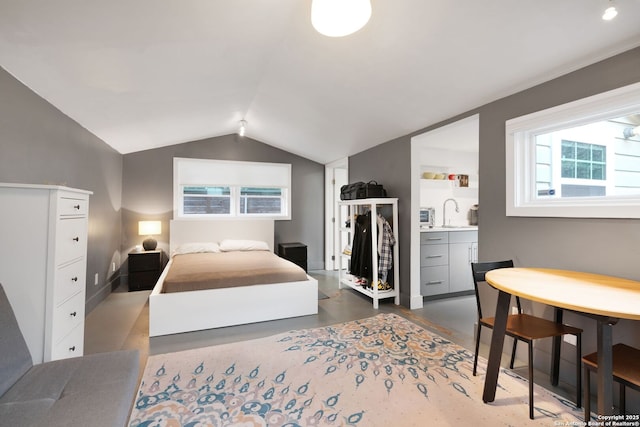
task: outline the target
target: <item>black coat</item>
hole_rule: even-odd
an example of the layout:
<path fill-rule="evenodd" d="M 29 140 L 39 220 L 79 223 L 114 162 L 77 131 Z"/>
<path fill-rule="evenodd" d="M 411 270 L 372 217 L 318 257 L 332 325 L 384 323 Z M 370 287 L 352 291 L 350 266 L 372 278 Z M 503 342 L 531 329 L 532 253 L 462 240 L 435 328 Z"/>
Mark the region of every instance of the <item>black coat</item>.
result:
<path fill-rule="evenodd" d="M 373 275 L 372 268 L 372 251 L 371 228 L 371 211 L 365 214 L 358 216 L 355 222 L 355 229 L 352 247 L 351 266 L 350 273 L 355 276 L 366 278 L 372 280 Z"/>

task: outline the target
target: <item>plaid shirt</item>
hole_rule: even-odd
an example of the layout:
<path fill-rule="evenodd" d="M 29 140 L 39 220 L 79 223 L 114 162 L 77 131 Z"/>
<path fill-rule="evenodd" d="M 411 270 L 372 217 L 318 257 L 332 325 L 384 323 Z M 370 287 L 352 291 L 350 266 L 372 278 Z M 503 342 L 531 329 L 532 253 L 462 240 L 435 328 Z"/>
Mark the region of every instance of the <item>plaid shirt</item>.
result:
<path fill-rule="evenodd" d="M 378 235 L 379 243 L 378 247 L 379 256 L 378 273 L 379 279 L 385 282 L 387 278 L 388 271 L 391 269 L 393 257 L 392 256 L 392 248 L 396 243 L 395 237 L 389 223 L 383 217 L 379 216 L 377 218 L 382 220 L 382 232 Z"/>

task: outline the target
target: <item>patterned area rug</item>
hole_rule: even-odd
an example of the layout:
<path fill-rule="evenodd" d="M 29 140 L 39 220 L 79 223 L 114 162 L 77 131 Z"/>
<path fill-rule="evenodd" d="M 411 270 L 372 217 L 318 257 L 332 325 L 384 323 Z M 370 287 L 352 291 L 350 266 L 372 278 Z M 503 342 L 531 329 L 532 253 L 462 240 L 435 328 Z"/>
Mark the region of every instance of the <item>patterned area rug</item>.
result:
<path fill-rule="evenodd" d="M 501 370 L 496 399 L 491 405 L 482 403 L 485 361 L 481 363 L 479 376 L 472 377 L 473 353 L 396 315 L 381 314 L 374 317 L 326 327 L 294 331 L 265 338 L 149 357 L 130 420 L 130 427 L 159 426 L 273 426 L 458 426 L 463 425 L 498 426 L 528 426 L 579 425 L 583 413 L 570 402 L 537 386 L 535 390 L 535 421 L 528 418 L 528 382 L 507 370 Z"/>

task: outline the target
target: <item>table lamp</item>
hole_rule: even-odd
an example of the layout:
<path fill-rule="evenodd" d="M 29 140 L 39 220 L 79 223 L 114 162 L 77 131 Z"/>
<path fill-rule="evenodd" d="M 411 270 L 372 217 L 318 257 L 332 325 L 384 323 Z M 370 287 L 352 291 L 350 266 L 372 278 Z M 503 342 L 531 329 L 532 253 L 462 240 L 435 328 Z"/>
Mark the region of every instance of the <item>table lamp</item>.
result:
<path fill-rule="evenodd" d="M 144 236 L 148 236 L 142 243 L 143 247 L 146 251 L 155 250 L 157 246 L 157 241 L 151 236 L 161 234 L 161 221 L 139 221 L 139 235 Z"/>

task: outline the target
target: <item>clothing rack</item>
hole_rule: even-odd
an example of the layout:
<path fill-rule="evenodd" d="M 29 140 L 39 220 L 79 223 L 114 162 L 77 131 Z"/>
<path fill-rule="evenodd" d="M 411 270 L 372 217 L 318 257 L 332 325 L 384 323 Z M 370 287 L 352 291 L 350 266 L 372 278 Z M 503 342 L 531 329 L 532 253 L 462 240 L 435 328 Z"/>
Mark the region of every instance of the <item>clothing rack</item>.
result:
<path fill-rule="evenodd" d="M 377 230 L 377 220 L 378 212 L 386 206 L 392 208 L 392 217 L 390 223 L 395 241 L 392 252 L 393 289 L 380 291 L 377 286 L 379 275 L 378 268 L 379 262 L 377 250 L 377 232 L 370 233 L 371 242 L 372 272 L 372 288 L 368 289 L 356 283 L 349 273 L 351 255 L 342 253 L 339 269 L 339 288 L 349 287 L 373 299 L 373 309 L 379 309 L 379 299 L 394 298 L 394 303 L 399 306 L 399 288 L 400 284 L 399 271 L 399 261 L 398 248 L 399 244 L 398 221 L 398 198 L 373 198 L 367 199 L 346 200 L 338 202 L 340 210 L 339 220 L 340 228 L 340 246 L 341 250 L 347 245 L 352 246 L 355 232 L 355 215 L 365 213 L 368 209 L 371 213 L 371 230 Z M 349 220 L 348 225 L 345 223 Z"/>

